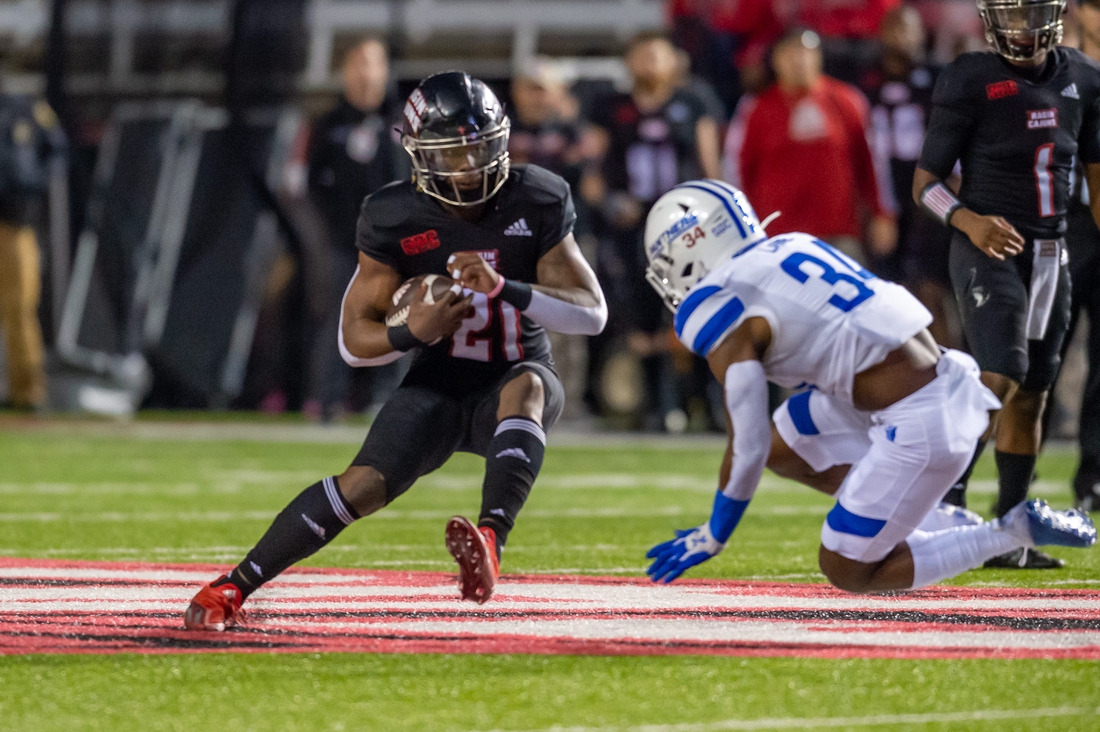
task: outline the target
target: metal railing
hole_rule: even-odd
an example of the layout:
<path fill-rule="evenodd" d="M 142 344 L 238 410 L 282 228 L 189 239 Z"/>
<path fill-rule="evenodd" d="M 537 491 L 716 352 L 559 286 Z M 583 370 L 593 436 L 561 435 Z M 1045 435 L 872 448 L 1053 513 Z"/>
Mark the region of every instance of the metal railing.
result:
<path fill-rule="evenodd" d="M 302 91 L 326 91 L 338 87 L 335 55 L 340 37 L 370 32 L 395 33 L 421 46 L 435 36 L 451 34 L 509 36 L 509 55 L 478 59 L 434 57 L 420 53 L 416 59 L 396 60 L 393 71 L 398 78 L 415 79 L 445 66 L 459 64 L 476 74 L 506 76 L 514 66 L 538 52 L 543 34 L 608 38 L 621 42 L 637 31 L 662 26 L 664 3 L 660 0 L 312 0 L 307 6 L 308 55 L 300 80 Z M 110 92 L 135 94 L 166 93 L 208 93 L 220 87 L 220 69 L 198 70 L 162 69 L 145 73 L 135 68 L 135 51 L 142 34 L 198 39 L 216 49 L 227 43 L 232 20 L 231 0 L 72 0 L 66 16 L 66 33 L 71 40 L 101 39 L 107 49 L 106 71 L 82 71 L 70 75 L 71 92 L 78 94 Z M 51 4 L 46 0 L 10 0 L 0 3 L 0 37 L 8 37 L 14 50 L 38 48 L 48 32 Z M 617 67 L 609 62 L 618 50 L 607 47 L 605 57 L 568 59 L 580 77 L 614 74 Z M 38 74 L 27 74 L 8 80 L 16 87 L 36 88 L 42 84 Z"/>

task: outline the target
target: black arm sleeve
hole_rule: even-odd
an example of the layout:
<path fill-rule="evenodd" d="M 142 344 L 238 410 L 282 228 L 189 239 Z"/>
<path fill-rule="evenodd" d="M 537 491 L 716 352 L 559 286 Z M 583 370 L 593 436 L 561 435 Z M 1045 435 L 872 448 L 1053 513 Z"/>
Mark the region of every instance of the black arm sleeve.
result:
<path fill-rule="evenodd" d="M 965 75 L 958 62 L 950 65 L 940 76 L 933 92 L 933 108 L 930 115 L 918 167 L 934 174 L 942 180 L 948 177 L 966 148 L 978 110 L 968 92 Z"/>

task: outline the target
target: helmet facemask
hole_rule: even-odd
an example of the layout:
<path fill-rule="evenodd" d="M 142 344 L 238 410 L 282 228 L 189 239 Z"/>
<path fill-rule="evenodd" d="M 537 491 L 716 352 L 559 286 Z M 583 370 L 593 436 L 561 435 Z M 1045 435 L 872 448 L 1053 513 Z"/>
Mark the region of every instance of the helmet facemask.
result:
<path fill-rule="evenodd" d="M 672 268 L 676 265 L 667 254 L 662 253 L 654 257 L 646 268 L 645 275 L 646 280 L 657 292 L 668 309 L 674 313 L 689 290 L 682 289 L 673 284 L 674 280 L 688 280 L 692 282 L 692 286 L 708 274 L 710 270 L 703 261 L 692 261 L 683 266 L 678 278 L 673 276 Z"/>
<path fill-rule="evenodd" d="M 508 151 L 510 122 L 505 116 L 500 124 L 487 132 L 462 136 L 431 138 L 428 132 L 417 138 L 405 133 L 402 139 L 403 145 L 412 159 L 413 176 L 419 190 L 450 205 L 465 207 L 483 204 L 497 193 L 508 177 L 510 166 Z"/>
<path fill-rule="evenodd" d="M 1065 0 L 1049 0 L 1034 2 L 1027 0 L 978 0 L 978 8 L 986 29 L 986 38 L 996 52 L 1010 61 L 1033 61 L 1059 43 L 1063 35 L 1063 16 L 1066 6 Z"/>

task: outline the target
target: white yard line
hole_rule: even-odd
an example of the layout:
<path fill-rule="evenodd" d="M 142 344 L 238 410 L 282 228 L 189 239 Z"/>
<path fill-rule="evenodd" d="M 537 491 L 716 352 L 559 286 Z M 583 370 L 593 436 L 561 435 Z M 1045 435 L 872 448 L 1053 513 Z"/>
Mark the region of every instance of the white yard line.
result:
<path fill-rule="evenodd" d="M 748 720 L 727 720 L 710 723 L 696 723 L 618 727 L 568 727 L 554 726 L 536 732 L 717 732 L 725 730 L 766 730 L 848 728 L 882 726 L 945 724 L 957 722 L 977 722 L 1088 716 L 1100 716 L 1100 708 L 1078 707 L 1059 707 L 1021 710 L 983 710 L 918 714 L 888 714 L 857 717 L 771 718 Z M 505 732 L 503 729 L 490 732 Z"/>
<path fill-rule="evenodd" d="M 95 438 L 117 438 L 154 441 L 223 442 L 227 441 L 357 445 L 362 443 L 369 429 L 366 425 L 267 424 L 256 422 L 232 422 L 158 421 L 112 422 L 100 420 L 45 420 L 34 422 L 20 420 L 8 422 L 0 421 L 0 433 L 6 429 L 28 433 Z M 676 450 L 712 449 L 720 452 L 726 443 L 724 437 L 716 434 L 673 436 L 569 429 L 569 425 L 560 425 L 549 433 L 551 446 L 604 449 L 647 447 L 655 449 Z"/>
<path fill-rule="evenodd" d="M 317 480 L 319 474 L 314 471 L 296 471 L 233 470 L 209 472 L 202 483 L 107 482 L 103 483 L 46 482 L 0 482 L 0 495 L 78 495 L 93 494 L 146 495 L 150 494 L 185 495 L 210 492 L 219 493 L 240 493 L 247 485 L 250 492 L 267 487 L 281 491 L 288 485 L 306 485 Z M 554 474 L 541 475 L 536 486 L 540 490 L 622 490 L 655 489 L 710 494 L 716 490 L 714 478 L 680 474 L 656 473 L 610 473 Z M 418 480 L 416 487 L 452 491 L 480 490 L 484 476 L 432 474 Z M 781 493 L 806 491 L 805 487 L 770 476 L 764 476 L 760 485 L 760 491 Z"/>
<path fill-rule="evenodd" d="M 261 490 L 284 491 L 287 486 L 306 485 L 316 480 L 319 474 L 314 471 L 253 470 L 208 471 L 202 483 L 109 482 L 93 483 L 58 482 L 0 482 L 0 495 L 196 495 L 206 493 L 231 494 Z M 664 473 L 602 473 L 556 474 L 551 472 L 540 476 L 535 487 L 541 491 L 627 491 L 650 489 L 707 494 L 712 494 L 715 489 L 714 478 L 688 474 Z M 419 479 L 416 487 L 449 491 L 475 491 L 481 489 L 483 475 L 432 474 Z M 804 486 L 766 474 L 759 485 L 759 493 L 803 493 L 811 490 Z M 1051 481 L 1038 481 L 1031 486 L 1030 492 L 1034 495 L 1068 498 L 1071 492 L 1067 484 Z M 995 480 L 973 480 L 968 490 L 973 494 L 992 495 L 999 491 Z"/>
<path fill-rule="evenodd" d="M 185 522 L 218 523 L 245 521 L 272 521 L 277 511 L 192 511 L 170 512 L 55 512 L 0 512 L 0 523 L 132 523 Z M 527 509 L 523 515 L 527 518 L 553 519 L 574 518 L 651 518 L 689 516 L 705 518 L 705 505 L 690 510 L 678 505 L 642 508 L 609 507 L 597 508 Z M 371 521 L 386 520 L 406 520 L 445 521 L 454 515 L 454 510 L 385 510 L 371 516 Z M 752 512 L 758 515 L 788 516 L 793 515 L 823 516 L 830 510 L 828 506 L 763 506 Z"/>
<path fill-rule="evenodd" d="M 498 589 L 501 597 L 524 606 L 534 602 L 564 610 L 601 607 L 613 610 L 679 610 L 705 608 L 737 610 L 771 609 L 857 611 L 1049 612 L 1054 611 L 1098 611 L 1097 601 L 1089 596 L 1080 598 L 1029 596 L 1000 597 L 870 596 L 816 596 L 812 594 L 775 595 L 749 592 L 735 593 L 722 586 L 682 584 L 678 585 L 574 583 L 553 582 L 510 582 L 505 574 Z M 384 597 L 415 598 L 428 605 L 450 595 L 451 584 L 415 586 L 372 584 L 370 575 L 287 573 L 255 595 L 256 599 L 305 601 L 339 595 L 349 601 L 372 603 Z M 133 587 L 106 585 L 100 586 L 0 587 L 0 600 L 14 602 L 54 601 L 79 603 L 93 600 L 135 601 L 185 595 L 186 591 L 154 585 Z M 49 579 L 202 582 L 210 580 L 208 571 L 157 569 L 125 570 L 121 569 L 30 567 L 0 567 L 0 579 Z M 504 608 L 505 604 L 494 601 L 493 606 Z"/>

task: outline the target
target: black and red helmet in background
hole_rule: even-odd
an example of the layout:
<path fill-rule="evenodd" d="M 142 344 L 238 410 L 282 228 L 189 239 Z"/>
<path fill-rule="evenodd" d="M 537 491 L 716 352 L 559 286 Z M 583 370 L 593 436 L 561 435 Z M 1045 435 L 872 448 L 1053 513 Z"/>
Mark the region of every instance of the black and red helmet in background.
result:
<path fill-rule="evenodd" d="M 487 85 L 463 72 L 450 71 L 428 77 L 411 93 L 403 109 L 402 144 L 412 158 L 413 178 L 419 190 L 448 204 L 458 206 L 473 206 L 487 201 L 498 191 L 508 177 L 509 169 L 508 143 L 510 123 L 497 97 Z"/>

